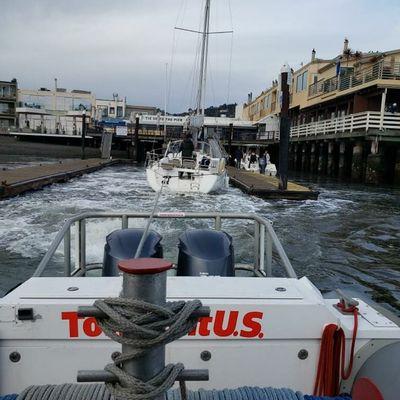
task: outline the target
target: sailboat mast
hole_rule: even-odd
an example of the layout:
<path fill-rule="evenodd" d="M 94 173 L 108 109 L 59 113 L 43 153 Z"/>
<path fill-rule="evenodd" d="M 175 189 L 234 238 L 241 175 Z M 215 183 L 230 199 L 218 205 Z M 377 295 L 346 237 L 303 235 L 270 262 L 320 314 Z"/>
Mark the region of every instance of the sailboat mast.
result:
<path fill-rule="evenodd" d="M 208 53 L 209 24 L 210 18 L 210 0 L 206 0 L 204 14 L 204 20 L 202 36 L 201 57 L 200 62 L 200 66 L 199 77 L 197 98 L 196 111 L 196 115 L 204 115 L 206 80 L 207 63 Z"/>

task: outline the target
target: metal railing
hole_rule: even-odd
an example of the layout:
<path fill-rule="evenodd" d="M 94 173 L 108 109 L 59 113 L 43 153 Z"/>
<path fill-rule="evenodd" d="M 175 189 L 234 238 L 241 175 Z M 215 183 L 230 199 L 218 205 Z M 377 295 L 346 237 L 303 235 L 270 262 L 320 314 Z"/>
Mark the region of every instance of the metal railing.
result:
<path fill-rule="evenodd" d="M 352 114 L 341 117 L 334 118 L 291 127 L 291 137 L 302 137 L 334 134 L 339 133 L 350 132 L 362 130 L 367 132 L 371 129 L 386 130 L 400 130 L 400 113 L 389 113 L 387 112 L 382 115 L 380 112 L 374 111 L 368 111 L 366 112 Z"/>
<path fill-rule="evenodd" d="M 119 219 L 121 222 L 121 228 L 124 229 L 128 228 L 130 220 L 148 218 L 151 214 L 146 212 L 126 213 L 109 213 L 99 212 L 93 213 L 87 212 L 74 217 L 66 221 L 61 229 L 56 236 L 42 260 L 33 275 L 35 277 L 39 277 L 43 275 L 51 260 L 62 242 L 64 243 L 64 249 L 63 253 L 64 261 L 64 276 L 85 276 L 88 270 L 101 269 L 102 265 L 97 264 L 93 265 L 86 262 L 86 235 L 87 223 L 89 220 L 110 219 Z M 253 265 L 246 268 L 239 268 L 253 271 L 256 276 L 265 276 L 269 277 L 273 276 L 272 268 L 273 262 L 273 251 L 277 256 L 280 264 L 285 270 L 287 277 L 292 278 L 297 278 L 296 274 L 272 226 L 271 222 L 255 214 L 231 213 L 160 212 L 154 215 L 154 219 L 193 219 L 214 220 L 214 230 L 221 230 L 223 221 L 226 220 L 249 220 L 254 222 L 254 261 Z M 77 257 L 77 262 L 74 269 L 72 269 L 71 256 L 71 230 L 74 225 L 76 228 L 75 246 L 74 250 Z"/>
<path fill-rule="evenodd" d="M 328 79 L 322 79 L 310 85 L 308 91 L 308 96 L 311 97 L 333 92 L 337 90 L 342 91 L 365 84 L 366 83 L 380 79 L 389 80 L 400 80 L 400 62 L 380 61 L 370 66 L 362 69 L 356 70 L 352 73 L 345 76 L 335 76 Z"/>
<path fill-rule="evenodd" d="M 0 88 L 0 98 L 4 99 L 8 99 L 16 101 L 17 95 L 15 90 L 1 90 Z"/>
<path fill-rule="evenodd" d="M 331 92 L 337 90 L 338 84 L 338 76 L 337 78 L 336 76 L 328 79 L 322 79 L 309 86 L 309 91 L 308 93 L 309 97 L 322 94 Z"/>
<path fill-rule="evenodd" d="M 0 114 L 5 115 L 15 116 L 15 110 L 11 109 L 0 109 Z"/>

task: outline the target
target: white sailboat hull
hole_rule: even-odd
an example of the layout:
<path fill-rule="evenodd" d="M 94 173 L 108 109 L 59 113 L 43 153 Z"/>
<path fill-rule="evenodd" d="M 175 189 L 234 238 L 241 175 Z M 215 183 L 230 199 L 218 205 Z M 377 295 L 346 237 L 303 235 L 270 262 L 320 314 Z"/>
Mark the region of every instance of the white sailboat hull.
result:
<path fill-rule="evenodd" d="M 228 179 L 226 171 L 219 173 L 213 173 L 209 171 L 195 170 L 187 170 L 183 171 L 183 176 L 179 178 L 179 171 L 176 169 L 166 171 L 161 167 L 156 164 L 146 169 L 147 180 L 151 188 L 155 191 L 159 191 L 163 185 L 166 190 L 179 193 L 210 193 L 217 192 L 227 187 Z"/>

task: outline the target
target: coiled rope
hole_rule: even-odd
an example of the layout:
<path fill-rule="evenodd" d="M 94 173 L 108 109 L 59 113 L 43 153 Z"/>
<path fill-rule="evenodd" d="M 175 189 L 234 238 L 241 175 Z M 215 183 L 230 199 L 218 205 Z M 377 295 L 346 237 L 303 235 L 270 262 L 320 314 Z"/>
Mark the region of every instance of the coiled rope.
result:
<path fill-rule="evenodd" d="M 354 355 L 358 326 L 358 308 L 354 306 L 345 307 L 343 303 L 340 302 L 336 305 L 345 313 L 353 314 L 354 321 L 354 325 L 352 337 L 348 369 L 345 368 L 346 352 L 346 340 L 344 332 L 342 328 L 335 324 L 328 324 L 325 326 L 321 340 L 320 352 L 314 390 L 314 396 L 334 396 L 339 393 L 340 385 L 340 379 L 347 380 L 351 374 L 353 366 Z"/>
<path fill-rule="evenodd" d="M 322 397 L 307 395 L 285 388 L 277 389 L 269 387 L 268 388 L 252 387 L 242 387 L 235 389 L 209 390 L 187 391 L 187 400 L 351 400 L 350 396 Z M 22 392 L 18 397 L 11 395 L 0 397 L 0 400 L 111 400 L 111 394 L 103 384 L 64 384 L 58 385 L 31 386 Z M 179 389 L 169 390 L 166 394 L 166 400 L 182 400 Z"/>
<path fill-rule="evenodd" d="M 75 384 L 48 385 L 36 386 L 31 386 L 25 389 L 15 400 L 111 400 L 111 395 L 104 384 L 79 384 L 73 383 Z M 3 400 L 8 400 L 7 398 Z"/>
<path fill-rule="evenodd" d="M 303 395 L 299 392 L 294 392 L 293 390 L 285 388 L 278 389 L 269 387 L 265 388 L 255 387 L 248 387 L 247 386 L 234 389 L 212 390 L 205 390 L 201 389 L 197 391 L 188 391 L 187 400 L 303 400 Z M 167 394 L 167 400 L 182 400 L 180 396 L 179 390 L 170 390 Z"/>
<path fill-rule="evenodd" d="M 0 396 L 0 400 L 16 400 L 18 396 L 17 394 L 8 394 L 10 395 Z"/>
<path fill-rule="evenodd" d="M 201 389 L 197 391 L 188 391 L 187 400 L 351 400 L 351 397 L 347 396 L 327 397 L 317 397 L 308 395 L 304 395 L 300 392 L 294 392 L 293 390 L 286 388 L 282 388 L 278 389 L 269 387 L 265 388 L 255 387 L 248 387 L 246 386 L 235 389 L 213 390 L 205 390 Z M 182 400 L 180 396 L 179 390 L 175 389 L 167 392 L 167 400 Z"/>
<path fill-rule="evenodd" d="M 133 299 L 115 298 L 110 298 L 102 300 L 96 300 L 94 305 L 108 316 L 97 320 L 99 325 L 107 336 L 118 343 L 133 346 L 133 350 L 120 355 L 115 358 L 113 363 L 106 365 L 105 369 L 115 375 L 118 379 L 118 383 L 106 383 L 107 387 L 114 397 L 132 400 L 145 400 L 153 398 L 162 394 L 172 387 L 178 375 L 184 368 L 183 364 L 169 364 L 158 374 L 146 382 L 131 376 L 121 369 L 121 364 L 127 361 L 136 359 L 142 356 L 153 348 L 159 346 L 163 346 L 174 341 L 187 334 L 194 329 L 197 323 L 197 318 L 191 318 L 192 313 L 202 305 L 200 300 L 169 302 L 164 307 Z"/>

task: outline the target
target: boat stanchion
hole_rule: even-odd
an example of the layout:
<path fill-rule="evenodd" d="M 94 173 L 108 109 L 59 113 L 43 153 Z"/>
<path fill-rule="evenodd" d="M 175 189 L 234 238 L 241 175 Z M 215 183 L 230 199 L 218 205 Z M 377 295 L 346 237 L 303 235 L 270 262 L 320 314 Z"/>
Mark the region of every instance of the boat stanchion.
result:
<path fill-rule="evenodd" d="M 183 364 L 165 366 L 165 345 L 178 337 L 188 333 L 188 329 L 193 329 L 193 324 L 200 318 L 210 316 L 210 309 L 201 305 L 199 301 L 184 303 L 179 304 L 181 311 L 173 311 L 173 303 L 166 304 L 166 293 L 167 271 L 172 267 L 172 263 L 161 259 L 151 258 L 139 258 L 120 261 L 118 267 L 123 274 L 122 292 L 120 298 L 103 300 L 107 308 L 110 304 L 106 301 L 114 301 L 118 303 L 116 310 L 126 302 L 129 308 L 132 304 L 139 306 L 138 311 L 145 312 L 138 317 L 134 311 L 133 316 L 138 321 L 136 327 L 140 330 L 141 321 L 149 319 L 148 313 L 155 313 L 152 321 L 148 321 L 149 327 L 143 326 L 144 331 L 153 331 L 151 327 L 158 315 L 166 314 L 171 316 L 173 312 L 182 312 L 185 308 L 186 314 L 181 314 L 181 326 L 177 326 L 173 329 L 168 326 L 162 328 L 158 335 L 165 336 L 165 332 L 177 329 L 180 333 L 172 338 L 151 347 L 142 343 L 148 339 L 140 335 L 144 334 L 130 333 L 129 329 L 110 337 L 122 344 L 121 359 L 104 370 L 84 370 L 78 371 L 77 382 L 103 382 L 109 385 L 110 391 L 116 384 L 117 388 L 122 386 L 126 389 L 121 380 L 125 380 L 126 374 L 135 379 L 144 382 L 159 380 L 160 375 L 165 375 L 165 369 L 170 370 L 168 376 L 173 376 L 172 380 L 179 382 L 181 393 L 186 399 L 186 381 L 207 381 L 209 377 L 208 370 L 202 369 L 184 369 Z M 101 310 L 96 302 L 94 306 L 82 306 L 78 308 L 78 317 L 94 317 L 98 319 L 100 324 L 111 316 L 106 312 Z M 158 392 L 154 399 L 164 399 L 165 395 Z M 120 367 L 122 376 L 115 368 L 117 363 Z M 123 317 L 130 321 L 130 317 L 123 313 Z M 165 381 L 159 385 L 165 387 Z M 147 386 L 158 386 L 153 383 Z M 103 331 L 110 336 L 109 332 Z M 184 319 L 183 315 L 188 315 Z M 151 334 L 156 335 L 155 331 Z"/>

